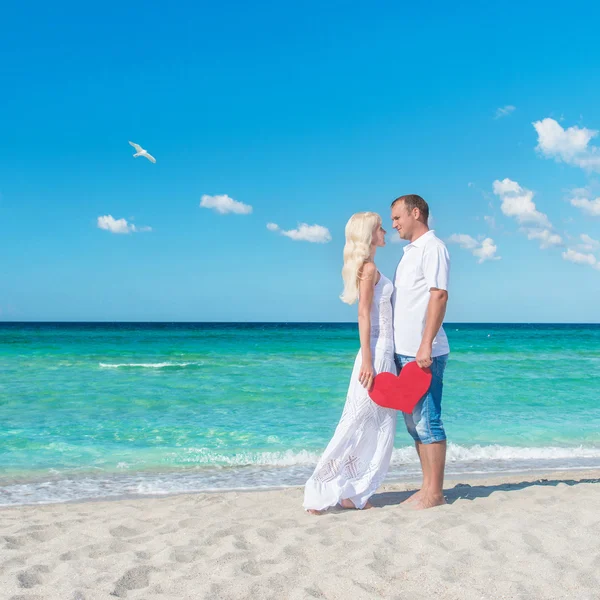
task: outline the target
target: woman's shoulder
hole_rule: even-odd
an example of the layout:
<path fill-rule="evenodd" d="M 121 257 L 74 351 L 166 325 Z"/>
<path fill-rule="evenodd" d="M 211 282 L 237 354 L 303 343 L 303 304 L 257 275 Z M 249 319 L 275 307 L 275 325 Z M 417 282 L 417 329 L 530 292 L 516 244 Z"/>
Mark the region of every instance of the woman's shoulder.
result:
<path fill-rule="evenodd" d="M 369 261 L 364 263 L 359 270 L 359 276 L 363 279 L 376 279 L 378 271 L 375 263 Z"/>

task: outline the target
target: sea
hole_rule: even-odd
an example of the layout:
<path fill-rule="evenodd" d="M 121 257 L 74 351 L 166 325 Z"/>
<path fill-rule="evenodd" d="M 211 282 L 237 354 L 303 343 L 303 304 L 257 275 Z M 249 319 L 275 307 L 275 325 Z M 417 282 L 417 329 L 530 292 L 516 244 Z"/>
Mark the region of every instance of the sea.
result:
<path fill-rule="evenodd" d="M 357 324 L 337 323 L 4 323 L 0 323 L 0 505 L 7 506 L 225 490 L 251 490 L 303 485 L 333 433 L 342 411 L 354 360 L 359 348 Z M 449 324 L 444 325 L 452 348 L 444 381 L 443 417 L 448 438 L 447 477 L 475 477 L 493 474 L 543 472 L 600 468 L 600 325 L 530 324 Z M 412 442 L 400 418 L 388 481 L 419 481 L 419 461 Z"/>

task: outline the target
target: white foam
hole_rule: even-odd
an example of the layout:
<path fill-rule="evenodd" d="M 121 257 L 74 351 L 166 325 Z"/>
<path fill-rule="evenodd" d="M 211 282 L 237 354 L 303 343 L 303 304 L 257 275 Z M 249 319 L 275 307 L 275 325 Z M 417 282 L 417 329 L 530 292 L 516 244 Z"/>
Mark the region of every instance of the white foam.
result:
<path fill-rule="evenodd" d="M 448 443 L 447 463 L 466 463 L 496 461 L 526 461 L 600 458 L 600 448 L 592 447 L 519 447 L 496 445 L 483 446 L 479 445 L 469 447 Z M 291 450 L 280 452 L 244 452 L 233 455 L 220 454 L 206 448 L 185 448 L 181 452 L 169 453 L 175 463 L 190 463 L 208 466 L 276 466 L 315 465 L 320 456 L 320 452 L 303 450 L 295 452 Z M 394 449 L 391 461 L 392 465 L 418 464 L 419 460 L 413 445 Z"/>
<path fill-rule="evenodd" d="M 501 460 L 525 460 L 529 461 L 540 460 L 572 459 L 581 458 L 600 458 L 600 448 L 579 446 L 575 447 L 519 447 L 495 445 L 484 446 L 480 445 L 466 447 L 455 444 L 448 444 L 447 460 L 454 462 Z"/>
<path fill-rule="evenodd" d="M 280 466 L 315 465 L 321 454 L 304 450 L 296 452 L 289 450 L 282 452 L 244 452 L 233 455 L 226 455 L 217 453 L 205 448 L 187 448 L 181 452 L 170 453 L 176 463 L 191 463 L 209 466 Z"/>
<path fill-rule="evenodd" d="M 184 367 L 192 365 L 197 366 L 203 365 L 201 362 L 194 362 L 174 363 L 170 362 L 148 363 L 125 363 L 111 364 L 99 362 L 100 368 L 121 368 L 125 367 L 138 368 L 154 368 L 156 369 L 172 367 Z"/>
<path fill-rule="evenodd" d="M 203 448 L 188 448 L 169 454 L 170 464 L 165 470 L 142 471 L 121 461 L 113 472 L 96 467 L 92 472 L 63 473 L 53 472 L 51 477 L 36 476 L 36 480 L 6 481 L 0 485 L 0 506 L 50 503 L 91 499 L 105 499 L 141 495 L 159 495 L 235 489 L 267 489 L 299 485 L 303 485 L 312 472 L 320 456 L 320 451 L 244 452 L 229 456 Z M 485 446 L 479 445 L 468 447 L 450 443 L 448 447 L 447 475 L 452 476 L 580 469 L 584 468 L 595 469 L 600 468 L 600 447 L 516 447 L 496 445 Z M 413 445 L 394 449 L 387 481 L 418 480 L 421 474 L 417 455 Z"/>

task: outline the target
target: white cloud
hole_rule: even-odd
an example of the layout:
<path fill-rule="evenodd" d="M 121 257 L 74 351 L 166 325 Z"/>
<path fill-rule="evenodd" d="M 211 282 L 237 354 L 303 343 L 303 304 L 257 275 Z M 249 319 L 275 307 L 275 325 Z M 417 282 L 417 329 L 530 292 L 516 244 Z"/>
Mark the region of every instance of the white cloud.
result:
<path fill-rule="evenodd" d="M 585 252 L 590 252 L 596 250 L 600 248 L 600 242 L 594 239 L 590 236 L 586 234 L 581 234 L 580 237 L 583 243 L 579 245 L 579 248 Z"/>
<path fill-rule="evenodd" d="M 502 257 L 496 256 L 497 248 L 492 238 L 486 238 L 480 242 L 474 238 L 466 234 L 453 234 L 447 239 L 451 243 L 457 243 L 463 248 L 471 251 L 473 255 L 479 259 L 478 262 L 482 263 L 488 260 L 498 260 Z"/>
<path fill-rule="evenodd" d="M 493 182 L 493 192 L 502 199 L 501 210 L 506 216 L 515 217 L 520 224 L 533 224 L 539 227 L 546 228 L 551 228 L 551 224 L 547 216 L 543 213 L 537 210 L 536 206 L 533 200 L 534 193 L 522 187 L 516 182 L 507 178 L 501 181 L 497 180 Z"/>
<path fill-rule="evenodd" d="M 538 135 L 538 143 L 536 150 L 546 157 L 553 158 L 557 161 L 587 169 L 600 170 L 600 152 L 597 147 L 589 146 L 589 142 L 598 135 L 598 131 L 574 126 L 565 129 L 555 120 L 548 117 L 542 120 L 534 122 L 533 125 Z"/>
<path fill-rule="evenodd" d="M 479 263 L 483 263 L 487 260 L 499 260 L 501 257 L 495 255 L 497 251 L 497 247 L 494 243 L 492 238 L 485 238 L 481 243 L 480 247 L 473 250 L 473 255 L 479 258 Z"/>
<path fill-rule="evenodd" d="M 300 223 L 297 229 L 289 230 L 282 230 L 276 223 L 268 223 L 267 228 L 271 231 L 278 231 L 282 235 L 296 241 L 305 241 L 313 243 L 326 243 L 332 240 L 330 232 L 326 227 L 319 225 L 309 225 L 305 223 Z"/>
<path fill-rule="evenodd" d="M 554 246 L 558 246 L 564 244 L 561 236 L 549 229 L 540 229 L 531 228 L 523 230 L 527 233 L 528 239 L 533 240 L 533 239 L 540 240 L 540 247 L 544 249 Z"/>
<path fill-rule="evenodd" d="M 202 195 L 200 203 L 200 207 L 214 209 L 217 213 L 222 214 L 232 213 L 239 214 L 249 214 L 253 211 L 252 206 L 236 201 L 224 193 L 223 195 L 212 196 L 208 195 Z"/>
<path fill-rule="evenodd" d="M 586 214 L 593 216 L 600 216 L 600 197 L 593 200 L 589 199 L 589 192 L 585 189 L 576 189 L 571 192 L 573 196 L 570 200 L 571 205 L 581 209 Z"/>
<path fill-rule="evenodd" d="M 517 222 L 522 225 L 521 231 L 531 240 L 539 240 L 541 248 L 545 249 L 554 246 L 562 245 L 563 241 L 560 235 L 555 232 L 547 215 L 537 210 L 536 205 L 533 200 L 534 192 L 520 186 L 517 182 L 507 178 L 501 181 L 496 179 L 493 184 L 493 192 L 502 200 L 501 211 L 507 216 L 516 218 Z"/>
<path fill-rule="evenodd" d="M 516 107 L 511 105 L 507 105 L 505 106 L 497 109 L 494 118 L 497 119 L 508 116 L 517 109 L 516 108 Z"/>
<path fill-rule="evenodd" d="M 455 243 L 459 244 L 462 248 L 467 249 L 472 249 L 477 248 L 479 244 L 476 239 L 466 234 L 452 234 L 448 240 L 451 243 Z"/>
<path fill-rule="evenodd" d="M 563 259 L 577 264 L 588 265 L 600 270 L 600 263 L 593 254 L 587 253 L 586 254 L 578 252 L 572 249 L 567 249 L 567 251 L 562 253 Z"/>
<path fill-rule="evenodd" d="M 98 228 L 109 231 L 116 234 L 127 234 L 135 232 L 145 232 L 152 231 L 152 228 L 146 226 L 138 228 L 133 223 L 128 223 L 126 219 L 123 218 L 119 219 L 114 219 L 111 214 L 97 217 L 97 224 Z"/>

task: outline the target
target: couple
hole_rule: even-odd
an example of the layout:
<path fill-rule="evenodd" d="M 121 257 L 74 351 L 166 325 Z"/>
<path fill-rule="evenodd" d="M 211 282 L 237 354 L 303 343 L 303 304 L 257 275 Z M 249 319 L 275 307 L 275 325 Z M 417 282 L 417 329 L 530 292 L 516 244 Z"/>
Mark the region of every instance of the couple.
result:
<path fill-rule="evenodd" d="M 401 238 L 409 241 L 392 282 L 378 271 L 374 261 L 377 248 L 385 246 L 385 234 L 380 215 L 371 212 L 357 213 L 346 224 L 343 271 L 344 289 L 340 299 L 350 304 L 358 300 L 358 319 L 361 350 L 357 355 L 342 416 L 333 437 L 305 486 L 304 508 L 313 515 L 339 504 L 344 508 L 372 508 L 369 499 L 385 478 L 392 455 L 396 426 L 397 410 L 380 407 L 367 395 L 376 374 L 386 371 L 396 374 L 407 362 L 416 361 L 422 368 L 431 367 L 432 379 L 428 392 L 417 404 L 412 414 L 403 414 L 408 432 L 414 439 L 423 474 L 422 488 L 407 500 L 419 509 L 445 504 L 442 488 L 446 454 L 446 437 L 441 417 L 443 375 L 449 351 L 448 341 L 442 326 L 448 295 L 449 256 L 445 245 L 428 226 L 429 206 L 419 195 L 405 195 L 394 200 L 391 207 L 392 224 Z"/>

